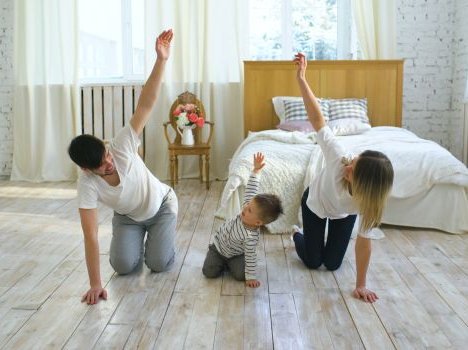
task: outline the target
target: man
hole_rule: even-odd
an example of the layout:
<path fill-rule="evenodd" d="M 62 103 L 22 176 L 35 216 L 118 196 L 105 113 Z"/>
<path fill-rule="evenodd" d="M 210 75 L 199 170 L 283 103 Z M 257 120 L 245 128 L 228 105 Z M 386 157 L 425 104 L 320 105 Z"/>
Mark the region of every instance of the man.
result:
<path fill-rule="evenodd" d="M 149 118 L 160 89 L 164 68 L 170 52 L 170 44 L 173 36 L 172 29 L 162 32 L 157 38 L 155 47 L 157 58 L 152 71 L 141 93 L 136 110 L 128 125 L 123 128 L 110 143 L 108 147 L 99 139 L 90 135 L 81 135 L 72 140 L 68 150 L 71 158 L 82 170 L 78 183 L 78 196 L 79 210 L 84 237 L 86 262 L 91 287 L 83 296 L 82 301 L 91 304 L 96 304 L 100 298 L 107 299 L 107 292 L 101 284 L 98 236 L 98 201 L 114 209 L 114 216 L 112 221 L 113 233 L 110 250 L 110 262 L 117 274 L 126 274 L 132 272 L 143 260 L 152 271 L 159 272 L 166 270 L 174 260 L 174 239 L 178 207 L 177 198 L 172 188 L 162 183 L 152 175 L 138 154 L 139 138 Z"/>

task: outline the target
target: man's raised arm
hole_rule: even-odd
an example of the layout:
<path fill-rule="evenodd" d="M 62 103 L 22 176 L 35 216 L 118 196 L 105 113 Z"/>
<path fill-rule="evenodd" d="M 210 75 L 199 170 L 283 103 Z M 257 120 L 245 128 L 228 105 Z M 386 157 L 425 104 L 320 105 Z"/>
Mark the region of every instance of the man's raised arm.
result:
<path fill-rule="evenodd" d="M 150 116 L 151 112 L 158 97 L 165 65 L 170 53 L 170 44 L 173 37 L 173 33 L 171 29 L 170 30 L 164 31 L 159 35 L 156 41 L 155 48 L 157 54 L 157 58 L 151 73 L 142 90 L 135 112 L 130 121 L 130 123 L 135 132 L 139 135 L 141 134 Z"/>

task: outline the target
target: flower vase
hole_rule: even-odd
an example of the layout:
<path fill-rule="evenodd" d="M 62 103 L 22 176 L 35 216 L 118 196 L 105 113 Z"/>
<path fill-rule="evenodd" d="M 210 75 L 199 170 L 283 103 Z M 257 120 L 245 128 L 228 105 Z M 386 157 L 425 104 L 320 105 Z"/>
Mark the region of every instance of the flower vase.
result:
<path fill-rule="evenodd" d="M 182 131 L 181 133 L 179 127 L 178 129 L 177 127 L 178 131 L 182 138 L 181 140 L 181 144 L 185 146 L 193 146 L 194 144 L 194 138 L 192 130 L 197 125 L 193 125 L 191 126 L 186 126 L 182 127 Z"/>

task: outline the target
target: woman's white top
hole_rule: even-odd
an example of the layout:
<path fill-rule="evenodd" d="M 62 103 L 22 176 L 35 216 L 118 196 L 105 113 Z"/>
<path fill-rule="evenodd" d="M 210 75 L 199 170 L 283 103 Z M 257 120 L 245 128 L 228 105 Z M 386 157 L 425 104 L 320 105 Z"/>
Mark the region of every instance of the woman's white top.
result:
<path fill-rule="evenodd" d="M 344 149 L 328 126 L 323 126 L 317 134 L 317 142 L 321 148 L 325 162 L 325 166 L 317 173 L 312 173 L 311 180 L 309 186 L 309 194 L 306 202 L 311 211 L 321 218 L 340 219 L 352 214 L 358 214 L 358 208 L 348 190 L 343 184 L 344 170 L 344 166 L 352 160 L 353 156 L 346 153 Z"/>
<path fill-rule="evenodd" d="M 139 137 L 129 124 L 122 129 L 110 143 L 109 150 L 113 158 L 115 166 L 120 178 L 120 184 L 114 187 L 109 185 L 101 176 L 88 172 L 81 172 L 78 184 L 78 198 L 79 208 L 88 209 L 92 209 L 97 208 L 98 201 L 108 206 L 121 215 L 125 215 L 136 221 L 143 221 L 153 217 L 158 211 L 164 198 L 171 188 L 165 184 L 160 182 L 148 169 L 141 158 L 138 154 L 138 147 L 140 143 Z"/>

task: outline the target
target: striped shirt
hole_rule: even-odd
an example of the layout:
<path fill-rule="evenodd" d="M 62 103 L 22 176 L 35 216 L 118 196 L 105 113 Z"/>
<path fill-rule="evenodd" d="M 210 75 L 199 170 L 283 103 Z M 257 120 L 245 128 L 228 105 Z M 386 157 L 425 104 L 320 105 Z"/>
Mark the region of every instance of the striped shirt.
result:
<path fill-rule="evenodd" d="M 241 215 L 239 214 L 234 218 L 227 221 L 218 229 L 214 236 L 214 243 L 219 253 L 225 257 L 228 258 L 244 254 L 245 258 L 245 279 L 247 280 L 256 279 L 256 269 L 257 257 L 256 248 L 259 238 L 260 229 L 258 228 L 253 230 L 245 227 L 242 222 Z M 245 191 L 244 198 L 244 205 L 247 203 L 258 193 L 259 183 L 258 175 L 252 173 L 249 178 Z"/>

